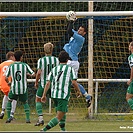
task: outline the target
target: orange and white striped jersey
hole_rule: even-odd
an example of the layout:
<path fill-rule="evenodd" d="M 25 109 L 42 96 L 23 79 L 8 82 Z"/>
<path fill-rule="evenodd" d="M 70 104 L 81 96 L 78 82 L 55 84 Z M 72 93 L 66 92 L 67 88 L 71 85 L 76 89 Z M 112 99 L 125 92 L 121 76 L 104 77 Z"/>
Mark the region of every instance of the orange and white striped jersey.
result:
<path fill-rule="evenodd" d="M 5 72 L 9 66 L 11 64 L 15 62 L 12 60 L 8 60 L 3 62 L 0 64 L 0 90 L 3 92 L 9 92 L 10 89 L 10 85 L 9 87 L 7 83 L 5 80 Z M 9 78 L 9 82 L 11 79 L 12 78 Z"/>

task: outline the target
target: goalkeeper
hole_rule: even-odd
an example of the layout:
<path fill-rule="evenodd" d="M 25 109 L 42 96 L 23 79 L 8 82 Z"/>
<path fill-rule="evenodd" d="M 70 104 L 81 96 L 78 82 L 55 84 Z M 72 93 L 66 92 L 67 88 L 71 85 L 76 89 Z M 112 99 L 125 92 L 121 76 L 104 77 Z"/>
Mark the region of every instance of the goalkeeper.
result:
<path fill-rule="evenodd" d="M 68 23 L 67 28 L 67 32 L 71 37 L 69 41 L 69 43 L 65 44 L 63 48 L 63 49 L 69 54 L 70 60 L 68 60 L 67 64 L 72 67 L 74 68 L 76 75 L 78 75 L 79 66 L 80 64 L 78 60 L 78 55 L 80 52 L 83 46 L 85 40 L 84 36 L 87 32 L 87 31 L 86 27 L 82 26 L 79 27 L 78 31 L 74 31 L 76 30 L 72 29 L 73 27 L 73 25 L 76 20 L 77 19 L 75 14 L 70 14 L 72 15 L 68 17 L 70 17 Z M 78 83 L 81 93 L 85 96 L 87 104 L 87 108 L 90 107 L 91 104 L 92 96 L 89 95 L 81 84 Z"/>

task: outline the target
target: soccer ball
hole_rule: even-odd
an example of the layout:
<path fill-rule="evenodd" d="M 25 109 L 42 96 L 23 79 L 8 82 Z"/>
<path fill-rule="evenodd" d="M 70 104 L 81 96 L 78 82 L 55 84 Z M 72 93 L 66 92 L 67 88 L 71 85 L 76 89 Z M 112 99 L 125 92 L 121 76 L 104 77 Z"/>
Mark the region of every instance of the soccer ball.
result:
<path fill-rule="evenodd" d="M 66 15 L 67 20 L 71 21 L 70 20 L 76 21 L 74 20 L 78 19 L 76 17 L 76 13 L 73 11 L 69 11 Z"/>

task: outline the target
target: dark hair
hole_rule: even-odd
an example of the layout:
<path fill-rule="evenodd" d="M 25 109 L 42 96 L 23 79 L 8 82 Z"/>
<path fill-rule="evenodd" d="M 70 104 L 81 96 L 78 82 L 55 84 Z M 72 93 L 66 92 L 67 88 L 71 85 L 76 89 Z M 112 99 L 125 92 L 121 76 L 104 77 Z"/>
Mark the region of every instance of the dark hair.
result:
<path fill-rule="evenodd" d="M 80 26 L 80 27 L 84 28 L 84 32 L 86 32 L 87 34 L 88 29 L 87 31 L 87 27 L 86 27 L 84 25 Z"/>
<path fill-rule="evenodd" d="M 69 59 L 69 54 L 65 51 L 61 51 L 59 54 L 59 58 L 58 56 L 60 63 L 64 63 L 68 61 L 67 60 Z"/>
<path fill-rule="evenodd" d="M 23 56 L 23 52 L 20 50 L 18 50 L 14 52 L 14 54 L 16 61 L 20 61 L 21 57 Z"/>
<path fill-rule="evenodd" d="M 6 57 L 7 61 L 11 56 L 14 56 L 14 52 L 10 51 L 6 54 Z"/>

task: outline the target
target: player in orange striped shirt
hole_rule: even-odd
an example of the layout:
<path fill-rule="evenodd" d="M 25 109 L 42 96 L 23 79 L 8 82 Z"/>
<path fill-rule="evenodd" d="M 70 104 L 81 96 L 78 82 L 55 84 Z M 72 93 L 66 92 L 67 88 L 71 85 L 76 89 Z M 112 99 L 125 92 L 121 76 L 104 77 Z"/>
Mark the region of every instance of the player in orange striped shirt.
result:
<path fill-rule="evenodd" d="M 0 119 L 3 119 L 7 103 L 8 99 L 8 94 L 10 90 L 10 84 L 9 86 L 5 80 L 5 72 L 6 70 L 9 66 L 11 64 L 15 61 L 14 52 L 9 51 L 6 55 L 6 57 L 7 61 L 2 62 L 0 65 L 0 89 L 4 94 L 3 100 L 2 103 L 2 110 L 0 115 Z M 11 118 L 13 118 L 16 107 L 16 105 L 17 101 L 15 100 L 13 100 L 12 105 L 11 114 L 9 115 L 13 117 Z M 9 81 L 11 80 L 10 78 Z"/>

